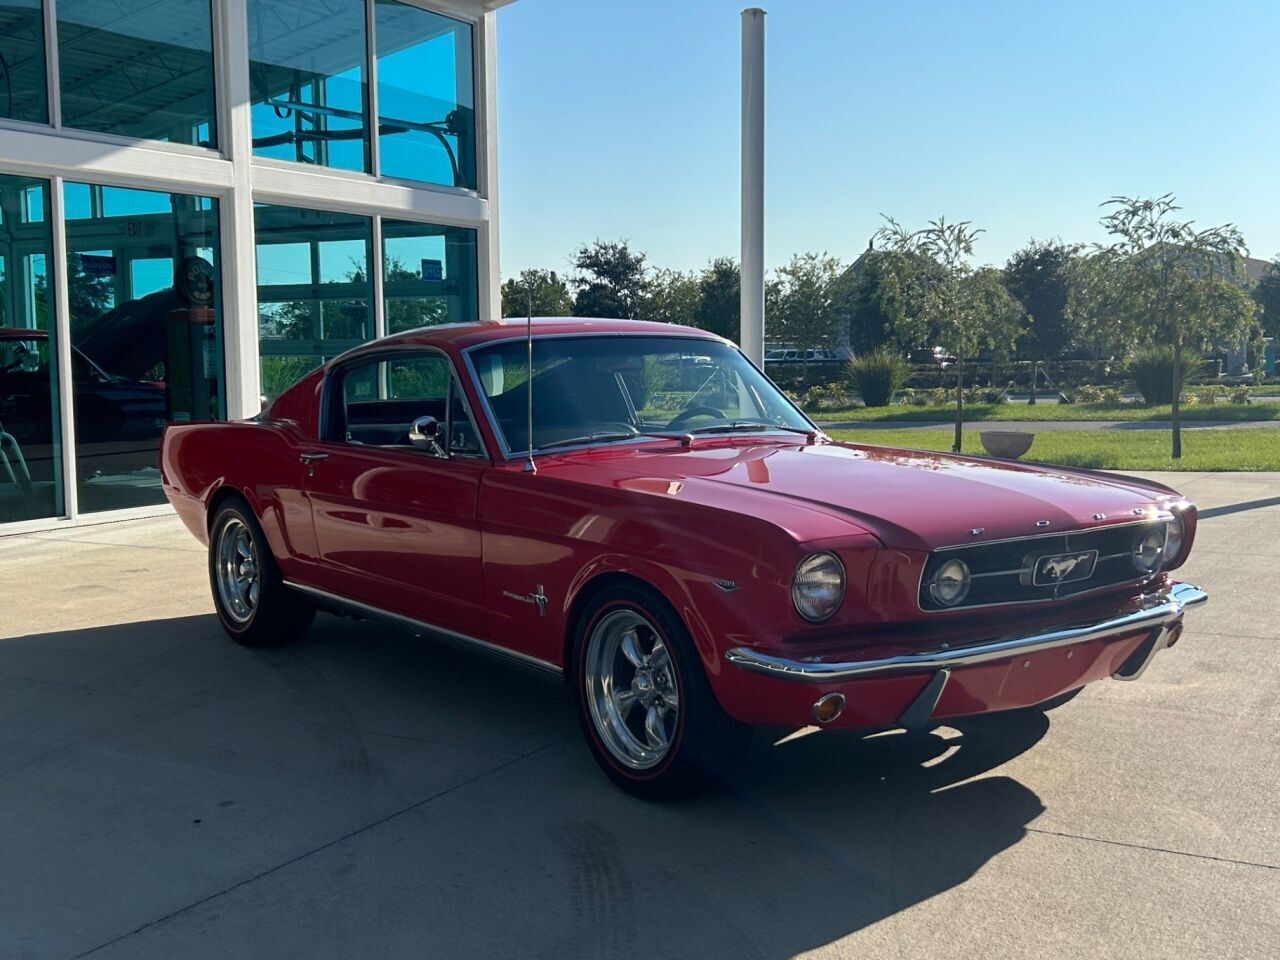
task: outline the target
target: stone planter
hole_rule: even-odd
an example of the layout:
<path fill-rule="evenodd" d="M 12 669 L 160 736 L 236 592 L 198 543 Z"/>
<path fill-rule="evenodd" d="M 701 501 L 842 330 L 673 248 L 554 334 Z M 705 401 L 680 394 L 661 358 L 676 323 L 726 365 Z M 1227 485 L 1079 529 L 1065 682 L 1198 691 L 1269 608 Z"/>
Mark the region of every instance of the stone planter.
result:
<path fill-rule="evenodd" d="M 982 431 L 980 437 L 984 448 L 991 456 L 1006 459 L 1018 459 L 1028 451 L 1032 445 L 1035 436 L 1033 432 L 1015 431 Z"/>

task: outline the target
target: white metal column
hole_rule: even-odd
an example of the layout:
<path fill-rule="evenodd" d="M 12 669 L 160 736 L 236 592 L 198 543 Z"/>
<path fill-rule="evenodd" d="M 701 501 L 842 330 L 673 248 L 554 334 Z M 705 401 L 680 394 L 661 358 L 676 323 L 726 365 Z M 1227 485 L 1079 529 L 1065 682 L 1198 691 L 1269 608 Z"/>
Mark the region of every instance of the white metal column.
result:
<path fill-rule="evenodd" d="M 227 415 L 231 420 L 253 416 L 260 410 L 260 377 L 257 308 L 255 235 L 251 174 L 252 148 L 251 96 L 248 74 L 249 57 L 247 7 L 245 0 L 218 0 L 218 14 L 215 18 L 220 63 L 217 72 L 220 129 L 219 140 L 226 156 L 231 162 L 232 186 L 220 202 L 222 302 L 226 380 Z"/>
<path fill-rule="evenodd" d="M 57 41 L 57 23 L 56 0 L 45 0 L 43 7 L 44 19 L 46 66 L 46 82 L 49 122 L 54 129 L 61 127 L 61 108 L 59 58 L 59 49 Z"/>
<path fill-rule="evenodd" d="M 73 520 L 78 514 L 78 499 L 74 405 L 74 368 L 72 362 L 69 285 L 63 185 L 63 177 L 55 176 L 50 179 L 50 225 L 52 233 L 51 262 L 48 266 L 48 275 L 53 287 L 53 314 L 50 322 L 54 330 L 58 376 L 62 467 L 61 472 L 64 497 L 63 514 Z"/>
<path fill-rule="evenodd" d="M 476 47 L 479 54 L 479 68 L 476 72 L 476 99 L 481 121 L 476 126 L 477 136 L 481 139 L 478 152 L 478 192 L 486 202 L 486 216 L 477 228 L 478 319 L 484 321 L 502 318 L 499 254 L 496 57 L 496 13 L 489 11 L 475 24 L 479 37 Z"/>
<path fill-rule="evenodd" d="M 742 12 L 741 266 L 740 346 L 748 357 L 758 365 L 763 365 L 765 312 L 764 276 L 764 157 L 765 117 L 765 10 L 750 7 Z"/>

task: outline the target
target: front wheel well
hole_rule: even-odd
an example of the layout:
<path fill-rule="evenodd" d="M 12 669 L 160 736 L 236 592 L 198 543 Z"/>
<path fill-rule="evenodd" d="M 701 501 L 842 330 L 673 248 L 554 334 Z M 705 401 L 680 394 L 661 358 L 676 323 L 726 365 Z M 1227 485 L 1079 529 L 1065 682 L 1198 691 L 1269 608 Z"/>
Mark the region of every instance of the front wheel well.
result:
<path fill-rule="evenodd" d="M 564 675 L 567 681 L 572 675 L 572 658 L 574 638 L 582 615 L 592 599 L 602 591 L 613 587 L 624 586 L 639 587 L 657 594 L 666 601 L 664 593 L 650 582 L 640 577 L 630 574 L 618 572 L 607 572 L 595 576 L 582 586 L 574 597 L 568 612 L 562 652 L 564 668 Z"/>

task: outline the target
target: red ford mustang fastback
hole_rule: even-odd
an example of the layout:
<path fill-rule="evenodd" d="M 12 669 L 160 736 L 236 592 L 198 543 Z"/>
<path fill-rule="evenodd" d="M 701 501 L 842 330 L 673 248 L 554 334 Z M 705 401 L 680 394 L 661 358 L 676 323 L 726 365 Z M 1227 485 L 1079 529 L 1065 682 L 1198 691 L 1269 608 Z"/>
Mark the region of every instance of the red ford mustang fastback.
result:
<path fill-rule="evenodd" d="M 244 644 L 278 644 L 305 632 L 318 607 L 389 621 L 568 679 L 593 756 L 613 780 L 641 796 L 667 796 L 703 781 L 738 724 L 919 729 L 943 718 L 1047 705 L 1100 678 L 1138 678 L 1156 652 L 1178 640 L 1184 609 L 1207 595 L 1168 576 L 1184 562 L 1195 534 L 1196 510 L 1174 491 L 1149 481 L 1079 470 L 832 442 L 729 342 L 697 330 L 641 322 L 546 319 L 506 322 L 430 327 L 361 346 L 304 377 L 251 422 L 171 425 L 161 451 L 165 490 L 186 524 L 209 548 L 209 571 L 216 610 L 229 635 Z"/>

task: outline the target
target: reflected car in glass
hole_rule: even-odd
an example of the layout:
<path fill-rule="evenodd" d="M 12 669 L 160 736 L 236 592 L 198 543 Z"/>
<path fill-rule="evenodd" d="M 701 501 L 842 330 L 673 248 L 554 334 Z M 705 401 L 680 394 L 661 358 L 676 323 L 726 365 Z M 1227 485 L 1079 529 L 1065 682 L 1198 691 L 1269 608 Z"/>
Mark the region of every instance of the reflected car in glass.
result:
<path fill-rule="evenodd" d="M 76 405 L 75 420 L 78 441 L 94 445 L 94 469 L 101 473 L 126 472 L 155 464 L 155 451 L 166 417 L 166 386 L 162 383 L 132 379 L 107 372 L 80 349 L 72 345 L 71 356 Z M 6 435 L 7 453 L 18 484 L 50 481 L 58 468 L 54 440 L 56 398 L 52 381 L 48 331 L 38 329 L 0 328 L 0 431 Z"/>
<path fill-rule="evenodd" d="M 568 681 L 586 741 L 601 768 L 620 786 L 644 797 L 670 796 L 707 782 L 737 734 L 749 724 L 773 728 L 922 729 L 951 717 L 1048 707 L 1100 678 L 1134 679 L 1181 634 L 1184 609 L 1207 596 L 1170 576 L 1185 561 L 1196 532 L 1196 508 L 1157 482 L 1083 470 L 832 441 L 727 340 L 682 327 L 618 320 L 542 319 L 423 328 L 358 347 L 304 377 L 250 422 L 169 425 L 162 443 L 163 487 L 188 528 L 209 547 L 209 575 L 217 613 L 230 636 L 247 644 L 280 644 L 306 631 L 318 607 L 388 621 Z"/>

